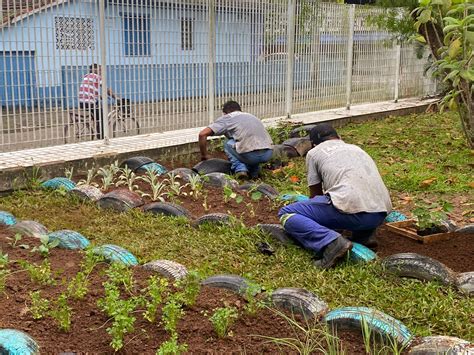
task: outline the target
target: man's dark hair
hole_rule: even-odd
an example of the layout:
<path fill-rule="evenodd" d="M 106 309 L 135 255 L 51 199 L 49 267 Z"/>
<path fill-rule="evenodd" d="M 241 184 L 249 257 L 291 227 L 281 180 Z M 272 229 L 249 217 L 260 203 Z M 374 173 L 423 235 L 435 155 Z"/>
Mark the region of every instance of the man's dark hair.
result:
<path fill-rule="evenodd" d="M 225 114 L 228 114 L 235 111 L 241 111 L 241 108 L 238 102 L 230 100 L 232 101 L 228 101 L 223 105 L 222 110 Z"/>
<path fill-rule="evenodd" d="M 90 65 L 89 67 L 89 71 L 91 74 L 93 70 L 99 67 L 99 64 L 95 63 L 94 63 Z"/>
<path fill-rule="evenodd" d="M 332 139 L 339 139 L 339 136 L 336 130 L 329 124 L 325 123 L 321 123 L 312 128 L 310 132 L 310 138 L 311 142 L 315 145 L 317 145 L 327 140 Z"/>

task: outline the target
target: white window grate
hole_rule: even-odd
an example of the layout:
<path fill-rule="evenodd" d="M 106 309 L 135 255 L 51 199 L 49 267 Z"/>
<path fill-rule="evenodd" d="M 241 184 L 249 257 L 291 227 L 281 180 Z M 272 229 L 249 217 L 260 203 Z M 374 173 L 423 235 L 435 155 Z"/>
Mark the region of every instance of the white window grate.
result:
<path fill-rule="evenodd" d="M 94 23 L 93 19 L 76 17 L 55 17 L 56 49 L 65 50 L 95 50 L 95 42 Z"/>

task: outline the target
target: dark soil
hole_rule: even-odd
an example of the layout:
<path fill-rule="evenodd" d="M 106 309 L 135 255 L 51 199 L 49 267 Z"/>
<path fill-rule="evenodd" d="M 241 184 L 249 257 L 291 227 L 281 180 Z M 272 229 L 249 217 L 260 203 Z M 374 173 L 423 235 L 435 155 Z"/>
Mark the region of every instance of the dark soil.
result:
<path fill-rule="evenodd" d="M 433 258 L 443 263 L 455 271 L 460 272 L 467 272 L 474 271 L 474 234 L 460 234 L 454 233 L 452 239 L 425 244 L 397 234 L 387 230 L 385 227 L 381 227 L 378 231 L 377 237 L 378 243 L 377 253 L 379 257 L 384 257 L 398 253 L 404 253 L 409 252 L 416 253 Z"/>
<path fill-rule="evenodd" d="M 25 260 L 31 263 L 40 264 L 44 259 L 37 253 L 10 245 L 12 233 L 0 226 L 0 250 L 9 257 L 8 270 L 15 273 L 7 277 L 5 289 L 0 296 L 0 328 L 11 328 L 25 331 L 39 343 L 41 353 L 58 353 L 62 352 L 108 354 L 114 353 L 109 344 L 111 338 L 106 330 L 111 324 L 110 319 L 97 307 L 97 300 L 104 295 L 102 283 L 107 279 L 103 272 L 108 264 L 100 263 L 89 276 L 90 283 L 88 293 L 83 300 L 68 299 L 68 303 L 72 310 L 72 324 L 69 332 L 60 331 L 54 319 L 49 316 L 39 320 L 34 320 L 29 310 L 31 303 L 29 292 L 41 290 L 41 297 L 53 301 L 66 288 L 68 283 L 80 269 L 79 265 L 82 259 L 81 252 L 57 249 L 51 250 L 49 258 L 56 282 L 55 286 L 42 286 L 31 281 L 29 275 L 14 261 Z M 281 338 L 286 337 L 295 338 L 295 330 L 285 320 L 268 309 L 261 310 L 254 316 L 246 315 L 243 310 L 246 301 L 229 291 L 212 288 L 202 288 L 196 303 L 192 306 L 184 308 L 186 314 L 178 323 L 178 338 L 180 343 L 186 343 L 190 353 L 267 353 L 290 352 L 287 348 L 279 349 L 277 345 L 267 342 L 257 335 Z M 157 311 L 157 322 L 151 323 L 143 319 L 140 312 L 133 313 L 136 319 L 133 332 L 127 335 L 124 342 L 125 346 L 119 353 L 129 354 L 154 354 L 162 342 L 170 338 L 160 323 L 161 311 Z M 216 307 L 236 306 L 240 315 L 236 322 L 231 328 L 231 335 L 222 339 L 218 339 L 206 314 L 211 315 Z M 364 354 L 364 347 L 360 333 L 342 332 L 338 335 L 347 354 Z M 144 288 L 147 278 L 152 274 L 142 268 L 134 268 L 135 293 Z M 38 245 L 38 239 L 24 237 L 19 244 Z"/>

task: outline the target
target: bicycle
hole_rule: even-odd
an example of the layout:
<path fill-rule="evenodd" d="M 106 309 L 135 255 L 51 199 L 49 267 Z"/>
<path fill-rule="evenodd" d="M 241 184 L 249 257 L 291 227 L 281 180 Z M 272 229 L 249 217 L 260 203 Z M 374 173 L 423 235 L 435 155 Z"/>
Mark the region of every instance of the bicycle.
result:
<path fill-rule="evenodd" d="M 96 123 L 93 114 L 85 110 L 76 109 L 69 112 L 69 123 L 64 126 L 64 140 L 66 144 L 78 142 L 89 141 L 96 137 Z M 128 136 L 132 133 L 138 135 L 140 132 L 140 127 L 133 115 L 130 100 L 123 98 L 115 101 L 114 107 L 109 113 L 107 117 L 107 122 L 112 129 L 111 134 L 113 138 Z"/>

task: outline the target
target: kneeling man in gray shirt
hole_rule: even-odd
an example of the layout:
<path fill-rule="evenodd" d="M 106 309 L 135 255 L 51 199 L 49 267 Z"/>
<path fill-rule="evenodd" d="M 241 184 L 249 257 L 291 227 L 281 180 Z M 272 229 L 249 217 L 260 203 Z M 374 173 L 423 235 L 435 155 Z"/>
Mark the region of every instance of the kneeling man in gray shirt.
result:
<path fill-rule="evenodd" d="M 210 125 L 199 132 L 199 143 L 202 161 L 209 158 L 207 151 L 207 137 L 214 135 L 224 135 L 227 139 L 224 145 L 224 150 L 231 164 L 232 173 L 235 173 L 237 178 L 257 178 L 259 173 L 260 164 L 267 162 L 272 158 L 272 140 L 261 121 L 251 114 L 242 112 L 239 104 L 234 101 L 228 101 L 223 106 L 223 115 Z"/>

